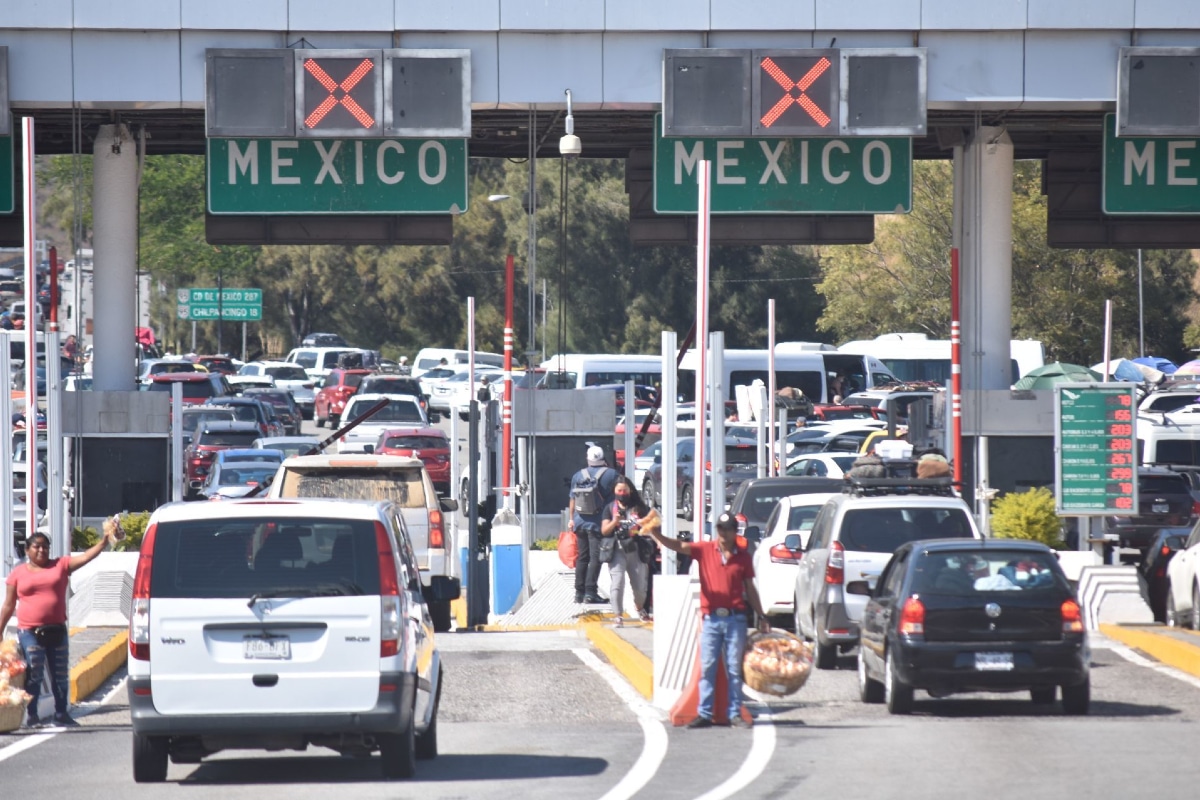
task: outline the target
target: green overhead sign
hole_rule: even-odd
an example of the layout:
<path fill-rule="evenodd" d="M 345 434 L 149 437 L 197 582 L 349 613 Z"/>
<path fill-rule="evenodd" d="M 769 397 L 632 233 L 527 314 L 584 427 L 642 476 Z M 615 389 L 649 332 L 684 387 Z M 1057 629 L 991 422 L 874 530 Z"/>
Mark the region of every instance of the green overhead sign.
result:
<path fill-rule="evenodd" d="M 1103 212 L 1114 215 L 1167 215 L 1200 214 L 1200 139 L 1183 137 L 1117 137 L 1115 131 L 1115 114 L 1109 114 L 1105 118 L 1103 144 Z"/>
<path fill-rule="evenodd" d="M 1136 514 L 1138 507 L 1137 484 L 1137 454 L 1135 430 L 1137 411 L 1136 390 L 1132 384 L 1102 384 L 1062 383 L 1055 386 L 1056 408 L 1055 430 L 1056 460 L 1056 503 L 1058 513 L 1068 515 Z"/>
<path fill-rule="evenodd" d="M 181 289 L 177 290 L 177 317 L 182 320 L 204 321 L 211 320 L 253 322 L 262 321 L 262 289 L 226 288 L 219 291 L 216 287 Z"/>
<path fill-rule="evenodd" d="M 655 121 L 654 164 L 654 210 L 661 214 L 697 214 L 697 164 L 702 160 L 712 161 L 711 212 L 715 214 L 872 214 L 908 213 L 911 209 L 912 187 L 912 145 L 909 137 L 771 138 L 664 138 L 661 134 L 661 114 Z"/>
<path fill-rule="evenodd" d="M 467 210 L 467 147 L 464 139 L 208 139 L 208 210 L 214 214 L 456 214 Z"/>
<path fill-rule="evenodd" d="M 0 214 L 9 214 L 15 210 L 15 182 L 13 141 L 12 136 L 0 136 Z"/>

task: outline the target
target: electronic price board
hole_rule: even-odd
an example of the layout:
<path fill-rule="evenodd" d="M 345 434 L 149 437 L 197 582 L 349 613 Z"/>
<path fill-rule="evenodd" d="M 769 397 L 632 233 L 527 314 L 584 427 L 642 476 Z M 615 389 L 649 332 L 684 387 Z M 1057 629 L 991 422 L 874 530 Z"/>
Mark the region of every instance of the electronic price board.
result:
<path fill-rule="evenodd" d="M 1076 516 L 1105 515 L 1134 515 L 1138 508 L 1137 479 L 1137 446 L 1136 431 L 1137 401 L 1133 384 L 1062 383 L 1055 386 L 1056 511 L 1061 514 Z"/>

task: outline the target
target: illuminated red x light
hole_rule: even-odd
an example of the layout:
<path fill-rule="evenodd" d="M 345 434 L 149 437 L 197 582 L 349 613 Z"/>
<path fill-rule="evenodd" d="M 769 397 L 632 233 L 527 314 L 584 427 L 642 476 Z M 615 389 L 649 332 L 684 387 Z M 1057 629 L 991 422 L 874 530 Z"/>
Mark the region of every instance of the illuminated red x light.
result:
<path fill-rule="evenodd" d="M 366 58 L 339 84 L 313 59 L 307 59 L 304 64 L 305 69 L 330 93 L 308 116 L 305 120 L 306 127 L 313 128 L 336 106 L 340 104 L 365 128 L 372 128 L 375 120 L 348 94 L 373 68 L 372 59 Z M 333 94 L 339 89 L 345 94 L 339 99 Z"/>
<path fill-rule="evenodd" d="M 768 56 L 761 61 L 761 68 L 784 89 L 784 96 L 760 118 L 763 126 L 768 128 L 794 103 L 799 106 L 821 127 L 827 126 L 832 119 L 805 93 L 814 82 L 831 67 L 831 62 L 824 56 L 810 68 L 799 80 L 794 81 Z M 791 94 L 793 87 L 801 92 L 796 97 Z"/>

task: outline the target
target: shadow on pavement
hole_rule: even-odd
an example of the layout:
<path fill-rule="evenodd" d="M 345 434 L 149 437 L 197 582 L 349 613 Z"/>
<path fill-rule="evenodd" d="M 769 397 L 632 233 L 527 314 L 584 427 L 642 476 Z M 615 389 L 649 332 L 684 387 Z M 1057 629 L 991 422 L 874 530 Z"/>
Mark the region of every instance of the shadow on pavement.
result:
<path fill-rule="evenodd" d="M 345 757 L 319 756 L 221 759 L 203 762 L 178 783 L 184 785 L 207 784 L 285 784 L 347 782 L 378 782 L 383 780 L 378 757 Z M 519 754 L 442 754 L 435 760 L 418 762 L 416 778 L 423 782 L 480 781 L 504 779 L 594 776 L 603 772 L 610 766 L 605 759 L 569 756 L 547 756 Z"/>

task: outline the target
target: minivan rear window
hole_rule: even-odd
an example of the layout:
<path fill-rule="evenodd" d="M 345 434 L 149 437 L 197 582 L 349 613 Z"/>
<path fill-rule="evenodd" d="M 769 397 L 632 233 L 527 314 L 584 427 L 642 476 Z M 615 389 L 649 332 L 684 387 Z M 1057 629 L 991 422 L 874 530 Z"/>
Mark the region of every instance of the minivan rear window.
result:
<path fill-rule="evenodd" d="M 371 520 L 350 520 L 331 518 L 232 519 L 158 523 L 155 539 L 151 583 L 151 596 L 169 598 L 291 597 L 380 594 L 379 565 L 374 524 Z"/>
<path fill-rule="evenodd" d="M 939 509 L 862 508 L 847 510 L 842 521 L 839 540 L 846 551 L 890 553 L 906 542 L 921 539 L 946 538 L 971 538 L 973 534 L 966 513 L 960 509 Z"/>
<path fill-rule="evenodd" d="M 426 504 L 421 468 L 407 467 L 392 469 L 367 468 L 357 469 L 350 466 L 325 467 L 286 468 L 280 496 L 287 498 L 317 498 L 371 500 L 390 500 L 405 508 L 425 508 Z"/>

